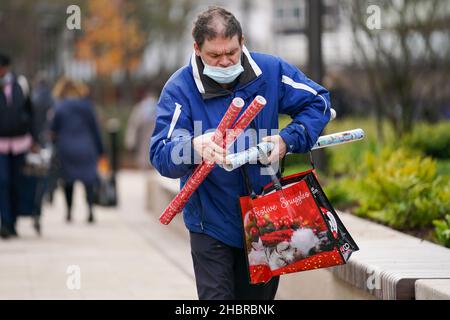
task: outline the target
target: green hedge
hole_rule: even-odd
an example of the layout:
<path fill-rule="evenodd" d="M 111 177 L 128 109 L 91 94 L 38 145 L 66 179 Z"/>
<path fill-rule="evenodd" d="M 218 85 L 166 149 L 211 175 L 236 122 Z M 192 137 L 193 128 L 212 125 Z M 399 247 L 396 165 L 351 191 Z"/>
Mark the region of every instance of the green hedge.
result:
<path fill-rule="evenodd" d="M 355 211 L 358 215 L 371 218 L 398 229 L 408 229 L 424 227 L 428 227 L 432 225 L 433 220 L 443 218 L 450 210 L 450 181 L 449 176 L 437 176 L 436 162 L 429 157 L 424 157 L 416 152 L 401 148 L 394 150 L 386 148 L 379 155 L 367 153 L 364 164 L 361 169 L 361 178 L 357 183 L 356 193 L 359 198 L 359 207 Z"/>
<path fill-rule="evenodd" d="M 383 146 L 381 142 L 378 138 L 375 123 L 372 119 L 364 118 L 345 118 L 343 119 L 338 119 L 329 123 L 326 128 L 325 134 L 329 134 L 339 132 L 360 128 L 364 130 L 365 136 L 363 140 L 342 145 L 326 148 L 324 149 L 328 157 L 329 161 L 328 174 L 335 177 L 344 175 L 347 176 L 353 176 L 355 173 L 355 168 L 359 167 L 364 160 L 363 155 L 367 152 L 377 153 Z M 386 123 L 383 127 L 384 136 L 387 144 L 394 140 L 394 133 Z"/>
<path fill-rule="evenodd" d="M 340 209 L 349 209 L 357 215 L 374 220 L 400 230 L 417 230 L 425 228 L 430 230 L 434 227 L 434 240 L 449 247 L 450 230 L 450 123 L 428 124 L 420 124 L 415 127 L 413 133 L 401 139 L 396 138 L 392 129 L 386 122 L 382 126 L 384 141 L 379 140 L 373 119 L 348 118 L 331 122 L 326 126 L 325 134 L 361 128 L 366 132 L 365 140 L 325 149 L 328 159 L 328 172 L 320 172 L 319 176 L 328 198 L 334 206 Z M 299 171 L 307 166 L 307 159 L 295 155 L 288 162 L 288 172 Z M 280 128 L 289 123 L 290 119 L 282 118 Z"/>
<path fill-rule="evenodd" d="M 415 127 L 413 132 L 405 137 L 402 142 L 402 144 L 412 149 L 420 150 L 425 154 L 438 159 L 450 159 L 450 121 L 444 122 L 432 125 L 428 124 L 420 124 Z"/>

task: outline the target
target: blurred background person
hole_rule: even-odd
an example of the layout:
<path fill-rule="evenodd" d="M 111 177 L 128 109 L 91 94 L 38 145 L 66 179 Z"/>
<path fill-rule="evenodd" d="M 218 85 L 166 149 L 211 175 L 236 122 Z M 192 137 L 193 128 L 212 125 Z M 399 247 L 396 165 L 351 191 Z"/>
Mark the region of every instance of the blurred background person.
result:
<path fill-rule="evenodd" d="M 43 72 L 40 72 L 35 76 L 32 87 L 31 99 L 34 112 L 34 122 L 37 133 L 38 143 L 42 146 L 47 145 L 50 141 L 49 133 L 50 131 L 50 120 L 53 115 L 53 111 L 54 101 L 52 95 L 52 90 L 51 85 L 47 77 Z"/>
<path fill-rule="evenodd" d="M 34 218 L 34 228 L 40 235 L 41 231 L 40 219 L 42 208 L 42 201 L 46 192 L 52 195 L 56 185 L 55 181 L 56 173 L 51 170 L 52 150 L 52 145 L 50 137 L 50 122 L 53 115 L 53 108 L 54 104 L 51 85 L 49 79 L 44 71 L 39 71 L 33 79 L 31 98 L 33 113 L 33 124 L 36 131 L 37 142 L 41 148 L 41 152 L 39 157 L 34 157 L 34 165 L 28 163 L 25 169 L 29 186 L 34 184 L 34 192 L 31 193 L 34 204 L 31 210 L 32 217 Z"/>
<path fill-rule="evenodd" d="M 147 92 L 145 96 L 133 109 L 128 121 L 125 136 L 125 147 L 133 153 L 135 165 L 140 169 L 149 169 L 149 164 L 148 158 L 149 150 L 149 145 L 148 138 L 152 135 L 155 125 L 156 103 L 157 105 L 158 94 L 156 90 L 152 89 Z"/>
<path fill-rule="evenodd" d="M 42 199 L 44 196 L 51 204 L 53 200 L 53 194 L 57 187 L 58 171 L 58 161 L 56 157 L 56 153 L 54 152 L 50 134 L 50 127 L 52 119 L 54 115 L 54 106 L 55 102 L 52 95 L 52 86 L 46 73 L 41 71 L 34 77 L 33 90 L 31 97 L 33 105 L 33 109 L 36 115 L 35 124 L 37 129 L 39 142 L 41 146 L 46 146 L 52 150 L 51 164 L 47 176 L 46 176 L 44 189 L 42 192 Z"/>
<path fill-rule="evenodd" d="M 63 182 L 67 208 L 66 221 L 70 222 L 72 218 L 72 208 L 73 190 L 75 181 L 81 181 L 85 187 L 86 197 L 88 208 L 88 222 L 93 224 L 94 220 L 93 207 L 95 186 L 97 179 L 97 165 L 98 161 L 103 155 L 104 151 L 100 133 L 99 127 L 92 103 L 87 97 L 88 93 L 87 87 L 82 83 L 63 77 L 56 84 L 53 91 L 53 95 L 56 101 L 55 112 L 51 127 L 60 165 L 60 177 Z"/>
<path fill-rule="evenodd" d="M 11 62 L 10 57 L 4 54 L 0 53 L 0 212 L 1 220 L 0 237 L 7 238 L 17 236 L 16 225 L 17 217 L 20 212 L 20 198 L 23 179 L 22 172 L 25 161 L 25 154 L 31 150 L 36 151 L 40 148 L 36 145 L 37 139 L 36 132 L 33 125 L 33 112 L 29 94 L 29 87 L 26 78 L 22 76 L 17 77 L 11 70 Z"/>

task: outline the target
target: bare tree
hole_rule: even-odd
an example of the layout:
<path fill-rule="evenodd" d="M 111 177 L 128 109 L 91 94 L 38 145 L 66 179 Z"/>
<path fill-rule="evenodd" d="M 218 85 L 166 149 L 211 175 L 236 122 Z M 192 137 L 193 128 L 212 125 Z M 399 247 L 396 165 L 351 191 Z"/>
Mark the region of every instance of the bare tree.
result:
<path fill-rule="evenodd" d="M 180 66 L 186 62 L 183 49 L 184 45 L 183 40 L 186 34 L 186 30 L 191 28 L 192 14 L 199 4 L 194 0 L 139 0 L 135 2 L 140 22 L 141 28 L 149 33 L 147 48 L 149 49 L 154 48 L 158 49 L 160 68 L 160 75 L 167 75 L 173 71 L 167 57 L 171 57 L 176 61 L 180 61 Z"/>
<path fill-rule="evenodd" d="M 449 96 L 450 57 L 450 3 L 446 0 L 381 0 L 377 1 L 361 0 L 347 0 L 345 7 L 351 21 L 357 60 L 366 72 L 374 105 L 379 134 L 382 134 L 381 126 L 383 118 L 388 118 L 398 136 L 402 135 L 411 131 L 415 120 L 427 110 L 436 109 L 439 103 L 443 101 L 444 95 Z M 369 22 L 370 14 L 369 5 L 375 5 L 380 11 L 381 29 L 373 28 Z"/>
<path fill-rule="evenodd" d="M 69 4 L 76 4 L 83 6 L 85 0 L 42 0 L 38 1 L 18 0 L 1 0 L 0 5 L 0 49 L 7 52 L 12 56 L 16 70 L 21 73 L 31 76 L 41 70 L 52 70 L 54 74 L 59 72 L 57 60 L 59 43 L 61 34 L 66 29 L 66 9 Z"/>

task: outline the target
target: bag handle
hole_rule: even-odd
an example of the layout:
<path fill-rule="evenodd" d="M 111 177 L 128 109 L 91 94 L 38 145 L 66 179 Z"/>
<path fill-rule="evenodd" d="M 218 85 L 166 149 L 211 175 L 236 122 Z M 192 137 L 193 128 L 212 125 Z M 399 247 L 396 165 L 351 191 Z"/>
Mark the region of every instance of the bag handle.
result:
<path fill-rule="evenodd" d="M 310 163 L 312 167 L 313 170 L 315 170 L 315 166 L 313 157 L 311 148 L 308 152 L 309 153 Z M 311 137 L 308 130 L 307 131 L 307 127 L 302 123 L 299 124 L 303 127 L 306 134 L 308 138 L 312 141 Z"/>
<path fill-rule="evenodd" d="M 243 172 L 244 181 L 248 194 L 249 195 L 251 199 L 256 199 L 257 197 L 256 193 L 252 187 L 251 184 L 247 170 L 246 165 L 242 165 L 241 168 L 242 174 Z"/>
<path fill-rule="evenodd" d="M 274 185 L 275 189 L 278 191 L 282 189 L 282 186 L 278 177 L 277 176 L 277 172 L 275 172 L 270 164 L 262 165 L 268 170 Z M 258 147 L 259 156 L 263 163 L 269 163 L 267 155 L 260 149 Z"/>
<path fill-rule="evenodd" d="M 283 176 L 285 168 L 285 161 L 286 157 L 282 157 L 280 168 L 279 170 L 280 174 L 280 178 L 278 178 L 277 174 L 270 165 L 261 165 L 268 169 L 273 183 L 272 191 L 274 189 L 278 191 L 282 190 L 282 184 L 280 180 Z M 248 173 L 247 168 L 247 164 L 241 166 L 242 173 L 244 178 L 244 182 L 249 196 L 253 199 L 257 199 L 257 195 L 252 186 Z M 311 151 L 309 151 L 310 161 L 313 170 L 315 170 L 314 159 Z M 262 152 L 261 154 L 264 158 L 265 155 Z"/>
<path fill-rule="evenodd" d="M 266 165 L 261 165 L 268 170 L 272 180 L 274 188 L 278 191 L 282 190 L 282 185 L 280 179 L 283 176 L 285 168 L 285 164 L 286 154 L 281 160 L 281 164 L 280 169 L 276 172 L 273 169 L 270 164 Z M 247 191 L 251 199 L 255 199 L 257 196 L 251 184 L 247 169 L 245 163 L 241 168 L 244 178 L 244 182 L 246 186 Z M 263 151 L 258 148 L 260 158 L 261 158 L 263 163 L 268 163 L 267 156 Z M 315 170 L 314 159 L 311 150 L 307 151 L 309 152 L 310 162 L 313 170 Z M 302 123 L 301 125 L 305 131 L 307 136 L 310 138 L 309 133 L 306 128 Z M 256 130 L 256 125 L 252 119 L 250 126 Z M 280 171 L 280 178 L 278 178 L 277 173 Z"/>
<path fill-rule="evenodd" d="M 244 165 L 240 167 L 244 178 L 244 181 L 248 194 L 251 198 L 251 199 L 255 199 L 257 198 L 257 194 L 251 184 L 247 169 L 247 164 Z M 270 165 L 263 165 L 263 167 L 267 168 L 272 171 L 270 174 L 274 187 L 277 191 L 283 190 L 282 189 L 282 185 L 277 175 L 273 170 Z"/>
<path fill-rule="evenodd" d="M 246 186 L 247 191 L 251 198 L 252 199 L 256 199 L 257 195 L 252 186 L 250 180 L 246 166 L 248 165 L 246 164 L 242 166 L 241 165 L 241 169 L 244 177 L 244 182 Z M 262 165 L 267 168 L 268 168 L 272 180 L 276 189 L 278 190 L 282 190 L 282 186 L 277 176 L 277 173 L 273 171 L 272 167 L 269 165 Z M 264 161 L 267 157 L 265 153 L 263 152 L 258 148 L 259 153 L 263 160 L 262 161 L 267 163 L 269 161 Z M 256 133 L 256 124 L 254 119 L 250 122 L 250 127 L 254 129 Z M 257 141 L 255 139 L 254 144 L 257 145 Z"/>

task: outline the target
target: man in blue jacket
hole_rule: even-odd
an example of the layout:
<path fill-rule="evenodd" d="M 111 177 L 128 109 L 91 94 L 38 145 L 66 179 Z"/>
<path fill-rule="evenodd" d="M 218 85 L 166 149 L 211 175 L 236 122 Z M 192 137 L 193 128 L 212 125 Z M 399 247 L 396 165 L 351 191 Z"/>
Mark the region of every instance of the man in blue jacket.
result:
<path fill-rule="evenodd" d="M 181 179 L 181 188 L 194 170 L 198 158 L 222 164 L 231 148 L 226 150 L 211 141 L 211 133 L 218 125 L 234 97 L 242 97 L 247 107 L 257 94 L 266 97 L 267 104 L 251 124 L 256 140 L 274 141 L 275 147 L 270 156 L 270 162 L 276 162 L 288 152 L 303 153 L 310 150 L 330 118 L 330 103 L 328 91 L 308 78 L 295 67 L 277 57 L 258 53 L 250 53 L 245 46 L 240 24 L 231 13 L 220 7 L 210 7 L 198 16 L 193 28 L 194 50 L 188 65 L 175 72 L 165 85 L 158 103 L 156 123 L 150 146 L 150 161 L 163 176 Z M 191 250 L 199 299 L 274 299 L 280 278 L 276 277 L 264 285 L 250 285 L 247 268 L 240 211 L 238 200 L 247 190 L 241 169 L 228 172 L 216 165 L 211 172 L 191 197 L 183 211 L 184 222 L 190 233 Z M 270 182 L 270 176 L 262 174 L 260 163 L 245 166 L 250 184 L 256 192 L 260 192 L 263 186 Z M 278 114 L 288 114 L 293 120 L 287 127 L 278 132 Z M 240 146 L 249 147 L 249 141 L 236 141 L 233 147 Z"/>

